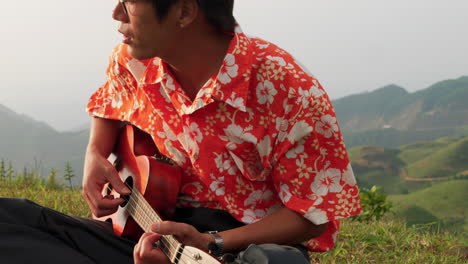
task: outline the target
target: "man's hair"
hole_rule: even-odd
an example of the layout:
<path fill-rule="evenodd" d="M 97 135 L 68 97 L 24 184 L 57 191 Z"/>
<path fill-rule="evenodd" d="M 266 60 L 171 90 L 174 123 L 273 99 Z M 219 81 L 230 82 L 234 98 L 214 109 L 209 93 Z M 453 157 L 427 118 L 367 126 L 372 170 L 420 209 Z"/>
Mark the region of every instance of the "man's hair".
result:
<path fill-rule="evenodd" d="M 209 24 L 216 28 L 219 32 L 233 32 L 236 25 L 235 19 L 233 15 L 233 10 L 234 0 L 197 0 L 200 8 L 204 14 Z M 156 10 L 156 14 L 159 21 L 164 20 L 168 13 L 170 9 L 176 2 L 182 0 L 151 0 Z"/>

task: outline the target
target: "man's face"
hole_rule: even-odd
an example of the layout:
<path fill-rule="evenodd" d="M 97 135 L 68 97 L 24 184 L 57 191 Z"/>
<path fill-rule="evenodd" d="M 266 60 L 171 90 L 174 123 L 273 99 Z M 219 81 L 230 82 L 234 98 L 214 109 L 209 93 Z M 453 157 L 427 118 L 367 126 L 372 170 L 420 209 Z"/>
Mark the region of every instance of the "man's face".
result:
<path fill-rule="evenodd" d="M 161 22 L 157 20 L 155 9 L 150 1 L 145 0 L 136 2 L 125 2 L 127 12 L 125 12 L 121 4 L 117 4 L 113 13 L 113 18 L 121 23 L 118 31 L 124 35 L 124 43 L 128 44 L 128 50 L 131 56 L 137 59 L 146 59 L 154 57 L 161 57 L 170 52 L 170 49 L 175 48 L 173 44 L 176 43 L 174 40 L 177 29 L 171 10 L 168 16 Z"/>

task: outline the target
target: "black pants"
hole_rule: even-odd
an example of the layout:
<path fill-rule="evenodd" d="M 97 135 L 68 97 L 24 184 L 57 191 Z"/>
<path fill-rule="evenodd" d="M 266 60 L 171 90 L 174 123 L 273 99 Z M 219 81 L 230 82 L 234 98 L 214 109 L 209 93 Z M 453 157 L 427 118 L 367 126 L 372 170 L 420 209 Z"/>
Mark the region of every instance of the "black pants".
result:
<path fill-rule="evenodd" d="M 103 222 L 66 215 L 38 205 L 28 200 L 18 199 L 0 198 L 0 264 L 90 264 L 99 263 L 126 264 L 133 263 L 133 249 L 135 242 L 114 235 L 110 224 Z"/>
<path fill-rule="evenodd" d="M 133 249 L 136 242 L 114 235 L 110 223 L 66 215 L 48 208 L 43 207 L 28 200 L 20 199 L 0 198 L 0 264 L 128 264 L 133 263 Z M 252 245 L 246 250 L 240 253 L 232 263 L 241 264 L 281 264 L 285 263 L 294 264 L 309 264 L 307 251 L 303 245 L 296 245 L 295 247 L 270 244 Z M 176 210 L 174 221 L 187 223 L 193 225 L 201 232 L 212 230 L 222 231 L 244 225 L 225 212 L 206 208 L 181 208 Z"/>

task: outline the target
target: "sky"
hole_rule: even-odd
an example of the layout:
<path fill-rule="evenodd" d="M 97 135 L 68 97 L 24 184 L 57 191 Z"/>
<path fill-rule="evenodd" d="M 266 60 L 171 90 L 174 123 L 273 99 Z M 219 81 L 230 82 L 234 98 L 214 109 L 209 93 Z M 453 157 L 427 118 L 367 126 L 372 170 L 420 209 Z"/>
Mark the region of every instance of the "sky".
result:
<path fill-rule="evenodd" d="M 333 100 L 349 95 L 374 90 L 389 84 L 397 84 L 412 92 L 426 88 L 439 81 L 468 75 L 468 0 L 463 0 L 282 0 L 235 0 L 235 17 L 245 32 L 273 42 L 289 52 L 306 66 L 322 84 Z M 90 121 L 84 109 L 89 97 L 105 80 L 105 71 L 111 49 L 123 40 L 117 31 L 118 24 L 111 19 L 112 10 L 117 0 L 98 1 L 94 0 L 66 1 L 62 0 L 23 0 L 2 2 L 2 13 L 0 20 L 0 103 L 17 112 L 47 123 L 59 131 L 72 130 Z"/>

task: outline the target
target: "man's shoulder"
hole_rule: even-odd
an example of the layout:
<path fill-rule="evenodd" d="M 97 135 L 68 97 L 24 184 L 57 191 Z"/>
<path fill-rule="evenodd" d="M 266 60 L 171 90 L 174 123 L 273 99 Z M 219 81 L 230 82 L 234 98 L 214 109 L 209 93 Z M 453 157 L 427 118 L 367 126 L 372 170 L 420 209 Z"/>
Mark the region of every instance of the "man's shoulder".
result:
<path fill-rule="evenodd" d="M 144 60 L 140 60 L 133 58 L 130 54 L 128 50 L 128 45 L 121 43 L 114 47 L 109 58 L 109 66 L 110 66 L 109 70 L 114 72 L 115 75 L 119 75 L 122 71 L 126 71 L 130 72 L 133 76 L 135 80 L 140 80 L 147 68 L 148 64 L 160 59 L 156 58 L 148 59 Z"/>
<path fill-rule="evenodd" d="M 268 72 L 272 73 L 275 77 L 289 79 L 300 79 L 303 81 L 311 81 L 315 78 L 313 74 L 298 60 L 290 53 L 276 44 L 255 36 L 247 36 L 248 40 L 249 40 L 252 51 L 251 53 L 253 57 L 252 62 L 254 68 L 259 69 L 259 73 Z"/>

